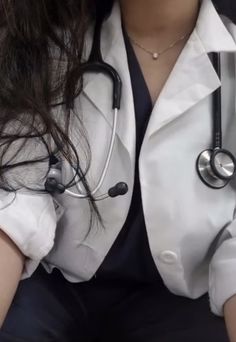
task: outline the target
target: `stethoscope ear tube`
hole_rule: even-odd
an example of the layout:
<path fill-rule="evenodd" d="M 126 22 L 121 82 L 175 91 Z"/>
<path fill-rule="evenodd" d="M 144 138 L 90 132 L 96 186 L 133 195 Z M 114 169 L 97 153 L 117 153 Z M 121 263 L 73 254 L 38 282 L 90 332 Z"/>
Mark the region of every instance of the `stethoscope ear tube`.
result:
<path fill-rule="evenodd" d="M 103 73 L 108 76 L 111 80 L 113 85 L 113 101 L 112 106 L 113 110 L 120 109 L 121 98 L 122 88 L 122 82 L 118 72 L 108 63 L 104 62 L 101 51 L 101 34 L 103 19 L 100 15 L 98 17 L 95 24 L 93 42 L 90 55 L 87 62 L 83 63 L 80 67 L 80 74 L 81 76 L 86 73 L 92 73 L 90 72 L 99 73 Z"/>
<path fill-rule="evenodd" d="M 111 79 L 113 86 L 112 109 L 113 107 L 113 123 L 111 136 L 108 150 L 106 160 L 97 184 L 89 193 L 84 192 L 80 185 L 80 181 L 75 173 L 76 185 L 78 193 L 75 193 L 64 186 L 61 181 L 61 165 L 51 162 L 50 163 L 50 170 L 45 184 L 45 188 L 48 192 L 55 193 L 64 193 L 74 198 L 83 199 L 87 199 L 91 196 L 93 196 L 95 200 L 100 200 L 109 197 L 116 197 L 121 195 L 125 195 L 128 191 L 127 183 L 121 182 L 110 188 L 106 194 L 95 196 L 101 188 L 108 170 L 112 155 L 113 150 L 115 143 L 117 124 L 118 112 L 120 108 L 121 101 L 122 83 L 121 79 L 117 71 L 110 65 L 103 60 L 101 50 L 101 33 L 103 18 L 99 16 L 95 24 L 93 42 L 90 55 L 87 62 L 80 65 L 80 74 L 81 78 L 85 73 L 102 73 L 106 75 Z"/>
<path fill-rule="evenodd" d="M 113 85 L 113 97 L 112 108 L 115 109 L 120 109 L 121 100 L 122 86 L 122 82 L 120 76 L 112 66 L 108 64 L 103 61 L 94 61 L 92 62 L 88 62 L 83 64 L 80 68 L 80 72 L 81 76 L 86 73 L 93 73 L 91 72 L 98 73 L 103 73 L 108 76 L 111 80 Z"/>

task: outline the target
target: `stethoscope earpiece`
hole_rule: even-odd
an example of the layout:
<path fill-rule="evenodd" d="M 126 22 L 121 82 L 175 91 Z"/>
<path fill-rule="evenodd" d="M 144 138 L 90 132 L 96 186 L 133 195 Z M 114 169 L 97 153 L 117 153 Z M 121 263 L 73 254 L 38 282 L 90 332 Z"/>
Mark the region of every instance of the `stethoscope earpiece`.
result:
<path fill-rule="evenodd" d="M 62 194 L 64 193 L 66 189 L 64 185 L 60 183 L 59 184 L 55 178 L 47 178 L 46 182 L 45 183 L 45 189 L 48 193 L 53 194 Z"/>
<path fill-rule="evenodd" d="M 119 196 L 125 195 L 128 191 L 128 186 L 127 184 L 123 182 L 120 182 L 118 183 L 113 187 L 108 190 L 108 196 L 113 198 Z"/>
<path fill-rule="evenodd" d="M 234 156 L 228 151 L 223 149 L 218 148 L 216 149 L 209 149 L 202 152 L 199 156 L 197 160 L 197 170 L 200 177 L 203 182 L 208 186 L 214 189 L 220 189 L 225 187 L 233 177 L 235 174 L 236 168 L 236 164 Z"/>

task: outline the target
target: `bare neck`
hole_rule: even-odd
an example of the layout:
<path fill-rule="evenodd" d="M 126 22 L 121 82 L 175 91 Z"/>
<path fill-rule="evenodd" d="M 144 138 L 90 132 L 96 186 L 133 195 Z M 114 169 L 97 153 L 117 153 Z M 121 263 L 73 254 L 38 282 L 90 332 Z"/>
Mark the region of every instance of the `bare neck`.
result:
<path fill-rule="evenodd" d="M 192 31 L 196 23 L 197 16 L 198 16 L 200 0 L 120 0 L 121 7 L 124 24 L 129 34 L 138 37 L 142 37 L 146 36 L 153 37 L 159 35 L 176 36 L 188 33 Z"/>

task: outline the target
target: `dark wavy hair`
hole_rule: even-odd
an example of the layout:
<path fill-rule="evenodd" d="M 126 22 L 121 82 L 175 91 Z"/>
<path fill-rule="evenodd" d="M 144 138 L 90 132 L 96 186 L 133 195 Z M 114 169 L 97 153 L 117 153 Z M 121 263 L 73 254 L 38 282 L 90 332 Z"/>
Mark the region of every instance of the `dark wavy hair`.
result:
<path fill-rule="evenodd" d="M 54 155 L 61 155 L 71 164 L 76 165 L 76 172 L 89 194 L 89 185 L 86 180 L 86 175 L 90 161 L 89 143 L 84 132 L 82 120 L 73 103 L 82 90 L 82 82 L 80 74 L 80 68 L 86 30 L 91 23 L 98 16 L 107 16 L 112 8 L 113 0 L 0 0 L 0 40 L 1 44 L 0 61 L 0 188 L 9 191 L 14 191 L 23 187 L 28 187 L 28 179 L 21 178 L 20 182 L 16 180 L 12 184 L 6 174 L 18 170 L 23 170 L 22 167 L 38 167 L 42 162 L 48 165 Z M 72 114 L 76 116 L 80 123 L 80 141 L 84 148 L 83 156 L 79 155 L 70 138 L 69 131 Z M 235 21 L 236 15 L 236 6 L 234 0 L 214 0 L 218 11 L 230 17 Z M 27 150 L 27 146 L 31 140 L 43 145 L 46 152 L 38 155 L 22 152 Z M 55 109 L 61 105 L 63 110 L 59 117 L 54 115 Z M 82 157 L 88 160 L 82 170 L 80 161 Z M 96 209 L 92 196 L 90 196 L 92 206 Z M 73 184 L 74 180 L 72 178 L 68 186 Z"/>

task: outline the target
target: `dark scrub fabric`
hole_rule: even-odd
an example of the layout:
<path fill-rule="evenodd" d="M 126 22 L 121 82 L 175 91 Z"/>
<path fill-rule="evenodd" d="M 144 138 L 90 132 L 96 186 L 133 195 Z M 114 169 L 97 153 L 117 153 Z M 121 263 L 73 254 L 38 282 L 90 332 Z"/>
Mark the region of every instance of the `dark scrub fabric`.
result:
<path fill-rule="evenodd" d="M 59 271 L 55 270 L 49 275 L 41 266 L 30 279 L 22 281 L 18 289 L 15 299 L 0 333 L 0 342 L 85 342 L 199 342 L 203 341 L 228 342 L 224 321 L 210 313 L 208 299 L 206 295 L 197 300 L 193 300 L 176 296 L 163 287 L 157 291 L 155 285 L 129 286 L 114 281 L 101 282 L 95 279 L 87 283 L 75 284 L 67 282 Z"/>
<path fill-rule="evenodd" d="M 21 282 L 0 334 L 0 342 L 51 342 L 55 341 L 82 342 L 196 342 L 205 341 L 228 342 L 224 320 L 215 316 L 210 312 L 207 294 L 198 300 L 193 300 L 173 295 L 165 288 L 153 261 L 149 247 L 143 213 L 137 164 L 139 154 L 143 138 L 152 108 L 150 96 L 134 53 L 126 37 L 126 45 L 133 89 L 137 128 L 137 155 L 136 162 L 135 183 L 131 206 L 125 225 L 97 273 L 91 281 L 80 284 L 75 284 L 67 282 L 58 270 L 54 270 L 50 275 L 40 266 L 31 278 Z"/>
<path fill-rule="evenodd" d="M 134 186 L 131 204 L 126 221 L 114 244 L 108 253 L 104 261 L 95 275 L 103 280 L 112 279 L 121 280 L 132 283 L 155 283 L 159 286 L 164 286 L 153 260 L 150 249 L 145 224 L 141 196 L 139 177 L 138 161 L 143 139 L 152 110 L 152 103 L 150 95 L 142 73 L 133 49 L 125 32 L 124 33 L 127 55 L 132 87 L 136 122 L 136 158 Z"/>

